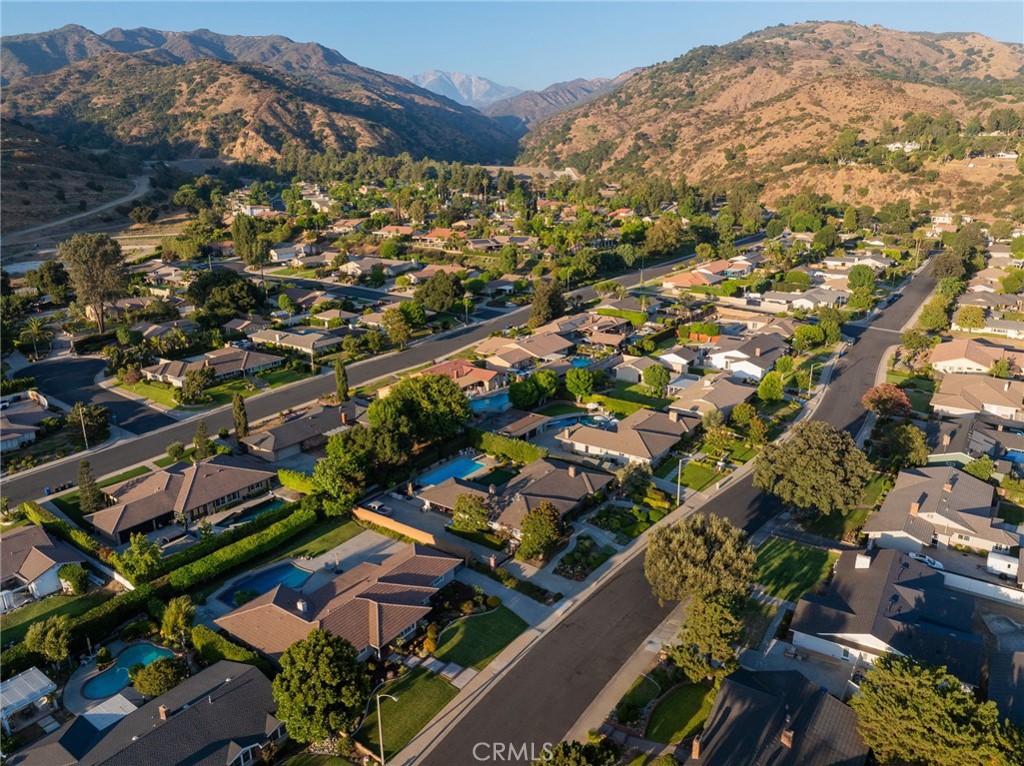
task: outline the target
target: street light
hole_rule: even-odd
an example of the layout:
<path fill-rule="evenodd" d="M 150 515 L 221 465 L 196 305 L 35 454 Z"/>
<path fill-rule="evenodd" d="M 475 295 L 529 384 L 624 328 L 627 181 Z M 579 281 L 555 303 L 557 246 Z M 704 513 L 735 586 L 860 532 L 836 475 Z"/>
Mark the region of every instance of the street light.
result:
<path fill-rule="evenodd" d="M 472 292 L 466 291 L 464 295 L 465 323 L 467 327 L 469 324 L 469 312 L 472 299 Z"/>
<path fill-rule="evenodd" d="M 810 397 L 812 392 L 813 384 L 813 374 L 815 366 L 822 366 L 818 363 L 811 363 L 809 370 L 808 395 Z"/>
<path fill-rule="evenodd" d="M 385 762 L 385 757 L 383 732 L 380 703 L 381 697 L 386 697 L 397 702 L 398 698 L 389 694 L 382 693 L 377 695 L 376 696 L 376 703 L 378 719 L 378 730 L 380 749 L 381 765 L 384 766 Z"/>

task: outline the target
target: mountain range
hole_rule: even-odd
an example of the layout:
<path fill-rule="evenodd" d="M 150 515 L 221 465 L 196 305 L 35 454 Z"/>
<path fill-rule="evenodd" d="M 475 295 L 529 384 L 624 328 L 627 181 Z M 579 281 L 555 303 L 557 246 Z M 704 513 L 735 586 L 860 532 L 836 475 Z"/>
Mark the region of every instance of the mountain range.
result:
<path fill-rule="evenodd" d="M 414 75 L 409 78 L 413 83 L 434 93 L 444 96 L 464 105 L 482 109 L 497 101 L 515 96 L 523 92 L 519 88 L 501 85 L 489 79 L 464 73 L 433 70 Z"/>

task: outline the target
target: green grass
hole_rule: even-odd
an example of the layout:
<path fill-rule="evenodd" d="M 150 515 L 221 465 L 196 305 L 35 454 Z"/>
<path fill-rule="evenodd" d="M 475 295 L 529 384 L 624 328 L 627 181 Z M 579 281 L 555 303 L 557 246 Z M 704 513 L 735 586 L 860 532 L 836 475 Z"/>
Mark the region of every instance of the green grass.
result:
<path fill-rule="evenodd" d="M 646 734 L 646 738 L 659 742 L 675 744 L 699 732 L 710 713 L 715 693 L 710 688 L 703 685 L 686 684 L 671 692 L 658 706 L 651 717 Z"/>
<path fill-rule="evenodd" d="M 617 706 L 634 706 L 638 708 L 643 708 L 663 692 L 664 688 L 657 682 L 648 675 L 645 674 L 638 677 L 630 688 L 623 696 Z"/>
<path fill-rule="evenodd" d="M 744 464 L 753 458 L 757 454 L 757 450 L 740 441 L 736 440 L 730 448 L 728 454 L 728 458 L 731 462 L 739 464 Z"/>
<path fill-rule="evenodd" d="M 161 383 L 155 382 L 141 381 L 133 385 L 119 384 L 120 387 L 132 393 L 146 398 L 172 409 L 178 407 L 179 403 L 174 397 L 174 390 L 171 386 Z"/>
<path fill-rule="evenodd" d="M 461 530 L 450 526 L 446 529 L 451 533 L 459 537 L 496 551 L 504 551 L 506 542 L 496 535 L 492 533 L 484 531 L 471 531 Z"/>
<path fill-rule="evenodd" d="M 863 491 L 860 505 L 872 508 L 877 506 L 883 495 L 892 485 L 892 481 L 887 475 L 877 472 L 868 482 Z"/>
<path fill-rule="evenodd" d="M 852 539 L 855 532 L 863 526 L 872 511 L 872 507 L 864 506 L 852 510 L 845 516 L 839 513 L 826 514 L 819 514 L 809 521 L 801 523 L 805 530 L 809 533 L 834 540 Z"/>
<path fill-rule="evenodd" d="M 617 381 L 612 390 L 606 397 L 611 399 L 643 406 L 654 409 L 661 409 L 671 404 L 671 399 L 664 398 L 650 395 L 648 387 L 642 383 L 632 384 L 625 381 Z"/>
<path fill-rule="evenodd" d="M 823 550 L 802 545 L 794 542 L 772 537 L 757 550 L 757 580 L 765 589 L 767 593 L 780 599 L 795 602 L 806 593 L 812 590 L 827 577 L 833 564 L 838 556 Z"/>
<path fill-rule="evenodd" d="M 439 636 L 439 646 L 434 656 L 445 662 L 453 662 L 463 667 L 472 667 L 480 671 L 528 627 L 527 623 L 506 607 L 500 606 L 495 610 L 483 615 L 463 619 L 445 629 Z"/>
<path fill-rule="evenodd" d="M 699 462 L 691 460 L 683 467 L 682 481 L 684 485 L 693 490 L 700 491 L 723 477 L 717 472 L 712 468 Z"/>
<path fill-rule="evenodd" d="M 496 468 L 482 477 L 474 479 L 475 482 L 485 486 L 493 485 L 498 486 L 505 484 L 520 473 L 519 469 L 511 468 Z"/>
<path fill-rule="evenodd" d="M 275 388 L 295 382 L 309 377 L 308 373 L 299 372 L 289 368 L 282 367 L 261 373 L 257 376 L 262 380 L 271 388 Z"/>
<path fill-rule="evenodd" d="M 51 498 L 51 502 L 66 515 L 78 524 L 82 526 L 84 517 L 79 505 L 79 494 L 77 489 L 59 497 Z M 149 473 L 151 469 L 146 466 L 136 466 L 136 467 L 97 482 L 98 488 L 104 488 Z"/>
<path fill-rule="evenodd" d="M 193 409 L 204 409 L 222 406 L 231 402 L 236 392 L 246 397 L 261 393 L 263 389 L 252 390 L 247 379 L 240 377 L 227 380 L 205 389 L 208 400 L 189 407 Z M 173 395 L 174 389 L 164 384 L 143 381 L 131 386 L 121 384 L 121 387 L 127 390 L 173 409 L 182 406 L 175 400 Z M 271 389 L 306 378 L 309 374 L 283 367 L 256 374 Z"/>
<path fill-rule="evenodd" d="M 424 668 L 417 668 L 384 687 L 379 692 L 390 694 L 398 698 L 397 702 L 390 699 L 381 699 L 385 758 L 390 759 L 403 749 L 420 730 L 457 695 L 457 690 L 442 678 L 431 674 Z M 355 736 L 361 742 L 375 752 L 379 752 L 378 725 L 376 707 L 371 705 L 371 712 Z"/>
<path fill-rule="evenodd" d="M 289 267 L 269 272 L 267 273 L 276 276 L 292 276 L 306 279 L 315 278 L 316 274 L 316 269 L 298 269 Z"/>
<path fill-rule="evenodd" d="M 180 461 L 175 460 L 168 456 L 163 457 L 153 461 L 154 465 L 160 468 L 166 468 L 177 462 L 187 461 L 190 460 L 195 450 L 195 447 L 188 447 L 185 451 Z"/>
<path fill-rule="evenodd" d="M 0 533 L 6 532 L 29 523 L 27 519 L 23 518 L 9 523 L 0 523 Z"/>
<path fill-rule="evenodd" d="M 1008 523 L 1013 524 L 1020 524 L 1024 523 L 1024 508 L 1019 505 L 1005 501 L 1003 501 L 1000 506 L 998 516 Z"/>
<path fill-rule="evenodd" d="M 286 759 L 280 763 L 280 766 L 353 766 L 352 762 L 346 759 L 336 756 L 309 754 L 300 754 Z"/>
<path fill-rule="evenodd" d="M 110 599 L 110 593 L 106 591 L 97 591 L 79 596 L 53 595 L 26 605 L 18 609 L 0 616 L 0 632 L 2 632 L 4 644 L 22 641 L 31 623 L 53 616 L 66 615 L 70 617 L 76 617 Z"/>
<path fill-rule="evenodd" d="M 897 385 L 904 390 L 908 397 L 914 411 L 926 414 L 931 413 L 930 403 L 936 388 L 936 381 L 917 375 L 910 375 L 893 371 L 889 371 L 886 376 L 886 382 Z"/>

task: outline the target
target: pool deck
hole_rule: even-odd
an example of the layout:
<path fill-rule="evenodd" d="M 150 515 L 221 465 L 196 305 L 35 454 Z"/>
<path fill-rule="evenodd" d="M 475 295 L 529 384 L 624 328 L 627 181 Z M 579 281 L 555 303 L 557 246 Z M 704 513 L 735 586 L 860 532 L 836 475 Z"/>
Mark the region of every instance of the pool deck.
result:
<path fill-rule="evenodd" d="M 453 474 L 455 478 L 471 480 L 473 476 L 478 476 L 487 473 L 498 465 L 498 461 L 489 455 L 480 453 L 475 455 L 456 455 L 443 462 L 436 463 L 417 477 L 414 481 L 421 486 L 434 486 L 447 480 L 447 476 L 439 481 L 434 480 L 428 485 L 423 479 L 445 469 L 453 463 L 460 461 L 472 461 L 483 466 L 463 475 Z"/>
<path fill-rule="evenodd" d="M 84 696 L 83 689 L 88 682 L 108 669 L 99 670 L 94 661 L 76 669 L 65 685 L 62 692 L 62 705 L 67 711 L 76 715 L 80 715 L 109 698 L 99 699 L 94 699 Z M 105 645 L 115 659 L 129 647 L 144 643 L 153 644 L 153 642 L 145 640 L 134 641 L 128 644 L 117 639 Z M 98 650 L 100 645 L 95 645 L 93 650 Z M 123 693 L 127 687 L 116 693 Z"/>

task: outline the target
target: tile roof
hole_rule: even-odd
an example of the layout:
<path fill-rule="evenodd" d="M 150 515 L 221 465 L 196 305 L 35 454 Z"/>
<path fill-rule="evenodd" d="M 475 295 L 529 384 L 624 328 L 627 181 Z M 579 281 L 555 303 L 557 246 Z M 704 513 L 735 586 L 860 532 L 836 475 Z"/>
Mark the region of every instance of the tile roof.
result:
<path fill-rule="evenodd" d="M 25 525 L 4 533 L 0 542 L 0 581 L 15 577 L 27 584 L 33 581 L 55 565 L 83 561 L 85 556 L 64 542 L 51 538 L 48 533 L 41 528 L 34 525 Z"/>
<path fill-rule="evenodd" d="M 741 669 L 729 675 L 723 680 L 708 719 L 700 736 L 700 759 L 686 762 L 706 766 L 768 766 L 861 766 L 867 761 L 868 749 L 857 732 L 857 720 L 854 711 L 795 671 L 775 671 L 753 672 Z M 782 743 L 783 732 L 788 730 L 792 739 L 791 747 Z"/>

